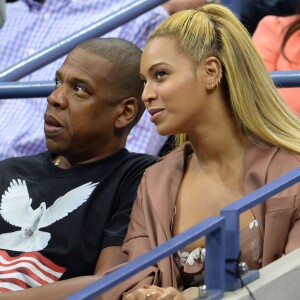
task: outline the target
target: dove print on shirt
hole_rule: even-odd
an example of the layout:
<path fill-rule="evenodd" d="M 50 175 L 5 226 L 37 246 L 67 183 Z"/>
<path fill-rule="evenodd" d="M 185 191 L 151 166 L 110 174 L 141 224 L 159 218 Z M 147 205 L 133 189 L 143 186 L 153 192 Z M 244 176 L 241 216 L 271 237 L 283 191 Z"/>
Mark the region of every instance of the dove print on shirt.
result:
<path fill-rule="evenodd" d="M 20 230 L 9 233 L 0 234 L 0 248 L 14 251 L 27 252 L 43 250 L 47 246 L 51 236 L 50 232 L 40 231 L 40 229 L 46 227 L 63 218 L 86 202 L 98 183 L 94 183 L 90 182 L 73 189 L 57 199 L 53 204 L 53 205 L 47 208 L 45 202 L 42 202 L 38 208 L 34 209 L 31 208 L 32 200 L 29 195 L 25 180 L 16 179 L 11 181 L 7 191 L 2 195 L 0 209 L 0 214 L 5 221 L 14 226 L 22 228 Z"/>

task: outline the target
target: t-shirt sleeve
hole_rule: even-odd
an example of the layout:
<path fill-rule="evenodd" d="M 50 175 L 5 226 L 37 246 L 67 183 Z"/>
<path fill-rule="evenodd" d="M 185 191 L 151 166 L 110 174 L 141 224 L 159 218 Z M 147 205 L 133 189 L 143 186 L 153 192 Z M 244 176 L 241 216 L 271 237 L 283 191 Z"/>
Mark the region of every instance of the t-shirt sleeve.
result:
<path fill-rule="evenodd" d="M 146 155 L 144 156 L 140 156 L 133 160 L 128 167 L 122 173 L 122 178 L 118 187 L 117 199 L 115 199 L 115 205 L 113 209 L 112 217 L 105 228 L 102 243 L 102 248 L 113 246 L 121 246 L 125 237 L 130 219 L 131 212 L 133 203 L 136 197 L 137 190 L 139 185 L 145 169 L 156 161 L 156 158 Z"/>

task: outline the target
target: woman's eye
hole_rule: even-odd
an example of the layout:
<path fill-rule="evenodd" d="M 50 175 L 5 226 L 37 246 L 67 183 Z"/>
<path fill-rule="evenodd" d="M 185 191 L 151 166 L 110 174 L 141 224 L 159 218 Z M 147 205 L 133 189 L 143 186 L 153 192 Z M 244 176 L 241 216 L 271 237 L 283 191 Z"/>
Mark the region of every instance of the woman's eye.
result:
<path fill-rule="evenodd" d="M 166 76 L 168 74 L 164 71 L 162 70 L 158 70 L 160 71 L 155 72 L 155 77 L 156 79 L 160 79 Z"/>

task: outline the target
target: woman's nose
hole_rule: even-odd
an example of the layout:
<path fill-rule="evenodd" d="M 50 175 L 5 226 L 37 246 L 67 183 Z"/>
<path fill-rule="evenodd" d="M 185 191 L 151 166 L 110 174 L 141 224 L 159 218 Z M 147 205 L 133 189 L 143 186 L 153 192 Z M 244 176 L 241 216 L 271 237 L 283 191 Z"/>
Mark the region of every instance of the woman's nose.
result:
<path fill-rule="evenodd" d="M 156 99 L 157 99 L 157 93 L 153 86 L 149 83 L 145 83 L 142 95 L 142 101 L 146 103 L 146 102 L 150 102 Z"/>

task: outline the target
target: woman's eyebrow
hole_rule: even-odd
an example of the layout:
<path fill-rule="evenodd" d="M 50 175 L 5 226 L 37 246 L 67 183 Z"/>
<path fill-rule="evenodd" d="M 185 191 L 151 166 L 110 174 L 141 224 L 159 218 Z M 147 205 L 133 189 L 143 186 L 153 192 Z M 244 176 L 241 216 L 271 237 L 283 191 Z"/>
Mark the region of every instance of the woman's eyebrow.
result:
<path fill-rule="evenodd" d="M 152 70 L 159 66 L 165 65 L 166 66 L 170 65 L 164 62 L 159 62 L 154 64 L 149 68 L 149 72 L 154 71 Z"/>

